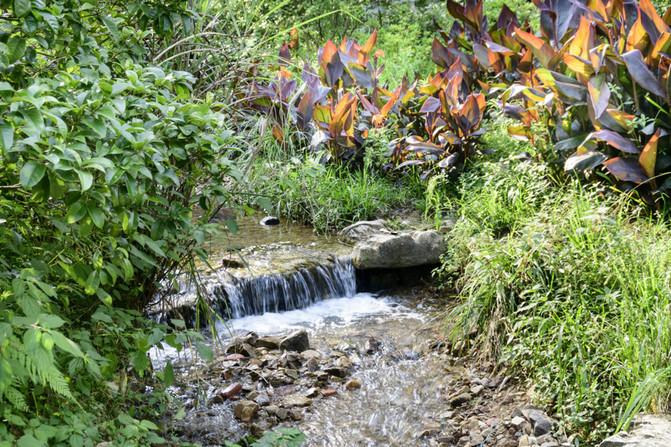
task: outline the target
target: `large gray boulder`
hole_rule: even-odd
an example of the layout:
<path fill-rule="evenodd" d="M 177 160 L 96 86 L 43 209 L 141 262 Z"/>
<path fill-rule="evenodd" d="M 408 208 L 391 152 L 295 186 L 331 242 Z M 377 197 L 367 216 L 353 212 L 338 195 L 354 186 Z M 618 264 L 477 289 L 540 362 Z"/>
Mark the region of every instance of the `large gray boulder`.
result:
<path fill-rule="evenodd" d="M 431 230 L 427 231 L 419 231 L 403 232 L 396 234 L 376 234 L 365 240 L 359 242 L 355 245 L 352 257 L 354 266 L 359 269 L 390 268 L 400 268 L 436 264 L 440 263 L 440 257 L 444 251 L 445 245 L 443 238 L 437 231 Z"/>
<path fill-rule="evenodd" d="M 601 443 L 599 447 L 666 447 L 671 446 L 671 416 L 667 415 L 654 415 L 648 414 L 637 417 L 629 432 L 623 432 L 608 438 Z"/>

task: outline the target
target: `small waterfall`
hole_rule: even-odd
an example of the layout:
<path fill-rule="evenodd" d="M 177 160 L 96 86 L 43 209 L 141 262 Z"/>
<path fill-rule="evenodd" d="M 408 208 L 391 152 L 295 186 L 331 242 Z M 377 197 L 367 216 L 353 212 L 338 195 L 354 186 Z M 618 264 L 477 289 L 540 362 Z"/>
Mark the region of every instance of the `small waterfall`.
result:
<path fill-rule="evenodd" d="M 287 273 L 268 274 L 248 277 L 236 277 L 223 270 L 213 272 L 204 278 L 202 290 L 203 296 L 215 312 L 226 319 L 262 314 L 268 312 L 279 312 L 304 308 L 319 301 L 331 298 L 352 297 L 357 293 L 355 270 L 349 258 L 336 259 L 332 262 L 306 267 Z M 191 281 L 185 281 L 175 285 L 173 292 L 163 304 L 149 312 L 156 321 L 166 321 L 171 318 L 183 319 L 190 326 L 195 326 L 197 319 L 202 325 L 207 323 L 197 311 L 196 287 Z"/>
<path fill-rule="evenodd" d="M 273 274 L 247 278 L 235 278 L 221 284 L 213 289 L 219 311 L 224 317 L 237 318 L 250 315 L 257 315 L 269 312 L 278 312 L 303 308 L 321 300 L 338 297 L 350 297 L 356 293 L 356 285 L 354 268 L 350 260 L 337 260 L 331 265 L 317 265 L 313 267 L 300 269 L 294 272 L 286 274 Z"/>

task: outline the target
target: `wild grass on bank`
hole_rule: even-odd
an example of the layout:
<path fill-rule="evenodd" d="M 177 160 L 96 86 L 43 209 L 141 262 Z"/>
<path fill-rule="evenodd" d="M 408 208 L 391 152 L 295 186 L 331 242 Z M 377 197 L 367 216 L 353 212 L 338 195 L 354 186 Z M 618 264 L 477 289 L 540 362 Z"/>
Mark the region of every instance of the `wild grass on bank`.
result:
<path fill-rule="evenodd" d="M 477 333 L 476 339 L 468 341 L 483 354 L 495 357 L 505 366 L 534 384 L 538 401 L 556 412 L 569 432 L 578 432 L 588 444 L 598 441 L 606 434 L 624 426 L 640 410 L 667 411 L 671 386 L 669 363 L 671 350 L 671 290 L 668 267 L 671 261 L 671 232 L 662 221 L 643 216 L 595 188 L 588 189 L 571 181 L 561 186 L 555 183 L 546 167 L 531 161 L 509 160 L 482 163 L 476 172 L 463 176 L 457 201 L 462 212 L 451 235 L 451 248 L 443 267 L 443 278 L 450 278 L 458 286 L 463 302 L 450 317 L 453 339 L 463 345 L 470 335 Z"/>
<path fill-rule="evenodd" d="M 419 182 L 413 186 L 408 186 L 408 179 L 403 179 L 404 184 L 396 183 L 391 179 L 371 174 L 367 169 L 349 170 L 341 167 L 325 166 L 314 157 L 296 157 L 281 165 L 269 162 L 262 162 L 255 170 L 252 189 L 278 214 L 290 219 L 312 225 L 317 232 L 336 231 L 356 221 L 384 217 L 399 209 L 416 207 L 421 193 Z"/>

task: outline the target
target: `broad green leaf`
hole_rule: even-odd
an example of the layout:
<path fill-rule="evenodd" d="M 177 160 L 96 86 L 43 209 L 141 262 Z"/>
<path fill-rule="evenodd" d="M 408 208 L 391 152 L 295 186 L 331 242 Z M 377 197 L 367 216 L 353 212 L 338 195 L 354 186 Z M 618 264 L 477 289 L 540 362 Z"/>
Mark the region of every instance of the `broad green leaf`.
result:
<path fill-rule="evenodd" d="M 143 351 L 137 351 L 131 354 L 131 363 L 134 369 L 142 376 L 147 369 L 150 365 L 149 359 L 147 353 Z"/>
<path fill-rule="evenodd" d="M 96 133 L 100 138 L 104 138 L 107 133 L 107 129 L 104 122 L 100 119 L 86 119 L 84 122 L 86 125 L 96 132 Z"/>
<path fill-rule="evenodd" d="M 14 14 L 18 17 L 23 17 L 29 14 L 32 9 L 32 4 L 31 0 L 13 0 L 13 8 Z"/>
<path fill-rule="evenodd" d="M 86 171 L 78 170 L 76 171 L 77 173 L 80 181 L 81 187 L 81 191 L 84 192 L 88 190 L 92 187 L 93 181 L 93 175 Z"/>
<path fill-rule="evenodd" d="M 88 209 L 88 213 L 92 220 L 95 226 L 99 228 L 103 228 L 105 221 L 105 215 L 103 211 L 99 208 L 95 207 L 89 207 Z"/>
<path fill-rule="evenodd" d="M 163 382 L 166 387 L 167 387 L 171 386 L 174 382 L 174 373 L 173 366 L 171 362 L 168 362 L 165 367 L 163 371 Z"/>
<path fill-rule="evenodd" d="M 16 36 L 12 36 L 7 42 L 9 62 L 13 63 L 19 60 L 24 54 L 26 50 L 26 42 L 23 38 Z"/>
<path fill-rule="evenodd" d="M 65 336 L 61 333 L 57 331 L 50 331 L 50 334 L 56 346 L 60 349 L 74 356 L 74 357 L 83 358 L 84 355 L 79 346 L 74 342 Z"/>
<path fill-rule="evenodd" d="M 17 447 L 46 447 L 47 445 L 46 441 L 41 441 L 37 439 L 30 433 L 26 433 L 20 438 L 17 443 Z"/>
<path fill-rule="evenodd" d="M 40 331 L 36 329 L 28 329 L 23 336 L 23 343 L 26 350 L 30 351 L 40 346 L 41 336 L 42 335 Z"/>
<path fill-rule="evenodd" d="M 108 16 L 110 15 L 106 15 L 102 17 L 102 21 L 109 31 L 114 41 L 117 42 L 120 40 L 120 37 L 118 28 L 112 17 Z"/>
<path fill-rule="evenodd" d="M 75 202 L 69 207 L 67 215 L 67 221 L 69 224 L 73 224 L 77 222 L 83 218 L 87 213 L 87 209 L 82 203 L 78 201 L 79 202 Z"/>
<path fill-rule="evenodd" d="M 27 188 L 32 188 L 38 184 L 42 179 L 46 171 L 46 167 L 42 164 L 31 160 L 26 163 L 23 167 L 20 172 L 20 181 L 21 185 Z"/>
<path fill-rule="evenodd" d="M 211 361 L 213 358 L 213 352 L 211 348 L 209 346 L 202 342 L 196 342 L 195 345 L 197 351 L 201 358 L 206 361 Z"/>
<path fill-rule="evenodd" d="M 5 151 L 9 151 L 13 145 L 14 137 L 14 131 L 13 127 L 9 124 L 4 121 L 0 126 L 0 148 Z"/>
<path fill-rule="evenodd" d="M 42 314 L 39 315 L 37 324 L 45 328 L 50 329 L 55 329 L 65 324 L 65 321 L 58 316 L 54 314 Z"/>

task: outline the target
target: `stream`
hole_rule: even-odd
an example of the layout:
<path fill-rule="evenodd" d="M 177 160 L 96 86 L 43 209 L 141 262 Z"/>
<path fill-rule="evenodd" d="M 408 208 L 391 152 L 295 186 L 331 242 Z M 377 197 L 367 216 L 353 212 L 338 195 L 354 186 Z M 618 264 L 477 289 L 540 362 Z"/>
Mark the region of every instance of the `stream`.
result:
<path fill-rule="evenodd" d="M 303 228 L 263 228 L 262 238 L 254 235 L 259 229 L 243 221 L 252 234 L 233 242 L 236 252 L 218 251 L 216 256 L 231 259 L 232 255 L 244 258 L 244 266 L 209 275 L 207 290 L 217 310 L 229 317 L 215 325 L 220 343 L 213 343 L 218 355 L 209 365 L 187 354 L 181 363 L 169 349 L 153 353 L 156 366 L 171 358 L 175 366 L 177 383 L 170 391 L 186 410 L 173 429 L 182 439 L 213 446 L 251 434 L 257 435 L 279 427 L 293 427 L 305 433 L 307 446 L 494 446 L 543 445 L 533 434 L 535 422 L 524 415 L 516 426 L 509 421 L 517 409 L 529 403 L 527 394 L 507 378 L 491 374 L 491 366 L 464 358 L 452 357 L 445 349 L 442 326 L 446 301 L 424 285 L 375 293 L 359 292 L 356 272 L 345 255 L 347 248 L 332 240 L 319 239 Z M 178 300 L 188 303 L 188 286 Z M 530 437 L 528 445 L 518 441 L 523 435 Z M 261 246 L 248 243 L 250 239 L 262 241 Z M 280 348 L 290 339 L 292 348 Z"/>

